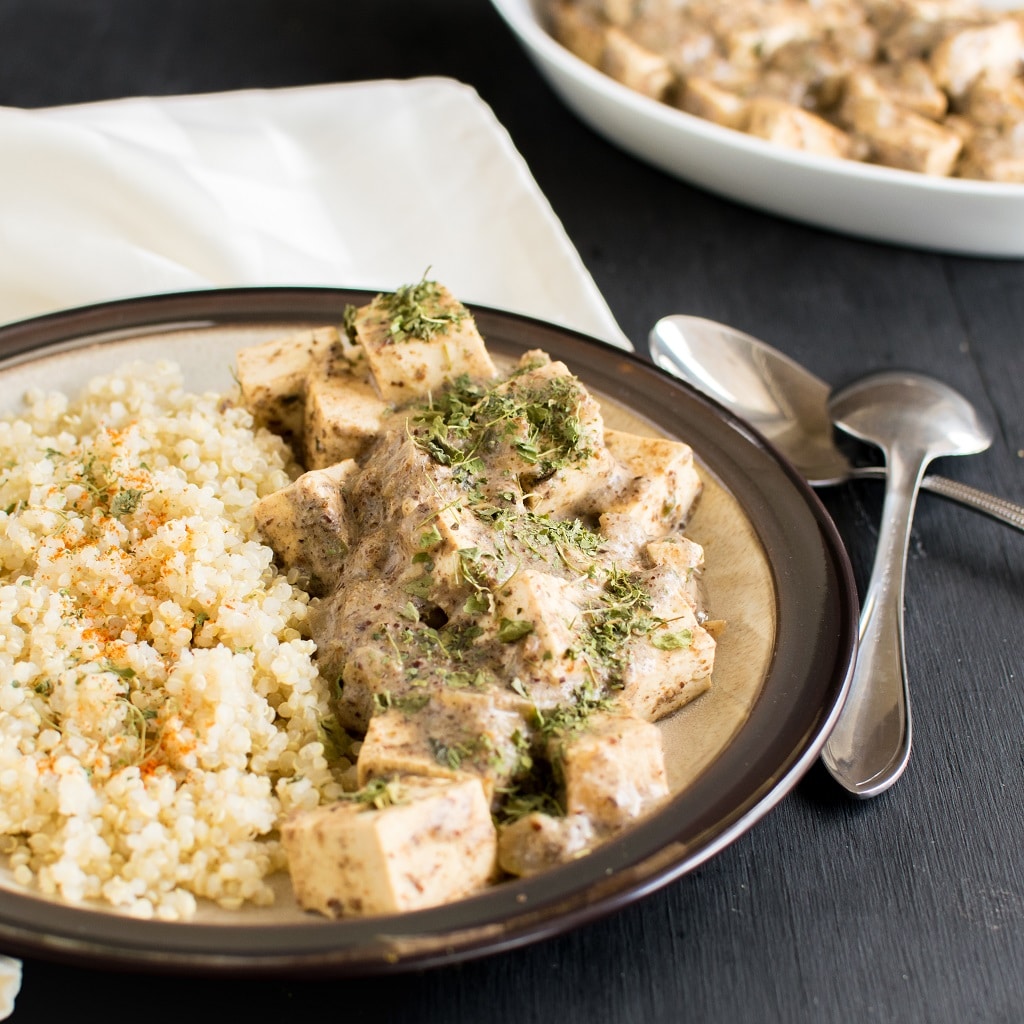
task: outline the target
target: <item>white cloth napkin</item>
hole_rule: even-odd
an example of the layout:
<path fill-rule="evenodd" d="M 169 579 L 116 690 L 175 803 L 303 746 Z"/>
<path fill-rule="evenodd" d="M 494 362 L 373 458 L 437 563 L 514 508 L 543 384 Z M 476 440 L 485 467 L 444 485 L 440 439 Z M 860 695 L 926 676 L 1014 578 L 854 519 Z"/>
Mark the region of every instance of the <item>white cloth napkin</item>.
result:
<path fill-rule="evenodd" d="M 216 286 L 253 285 L 324 285 L 388 290 L 420 279 L 427 270 L 465 301 L 526 314 L 579 330 L 622 347 L 630 347 L 577 253 L 508 135 L 473 89 L 449 79 L 430 78 L 158 98 L 138 98 L 42 110 L 0 109 L 0 322 L 107 299 Z"/>

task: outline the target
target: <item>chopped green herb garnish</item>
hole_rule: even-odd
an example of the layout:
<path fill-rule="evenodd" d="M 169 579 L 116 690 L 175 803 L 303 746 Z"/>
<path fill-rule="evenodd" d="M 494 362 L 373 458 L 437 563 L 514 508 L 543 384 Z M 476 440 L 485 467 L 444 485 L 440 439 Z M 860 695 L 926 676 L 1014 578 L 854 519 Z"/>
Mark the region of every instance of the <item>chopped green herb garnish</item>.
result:
<path fill-rule="evenodd" d="M 460 303 L 452 301 L 445 302 L 442 287 L 436 282 L 425 277 L 417 283 L 404 286 L 391 293 L 382 293 L 373 301 L 373 306 L 380 309 L 388 319 L 388 328 L 391 341 L 400 343 L 412 338 L 428 341 L 437 335 L 457 326 L 470 316 L 468 310 Z M 355 338 L 355 318 L 357 311 L 350 306 L 345 309 L 343 316 L 343 325 L 350 338 Z"/>
<path fill-rule="evenodd" d="M 106 662 L 103 666 L 103 669 L 116 675 L 125 680 L 130 680 L 136 678 L 136 671 L 132 668 L 128 666 L 117 666 L 110 662 Z"/>
<path fill-rule="evenodd" d="M 533 632 L 534 624 L 527 620 L 512 620 L 503 617 L 500 622 L 497 635 L 499 640 L 504 643 L 510 643 L 518 641 Z"/>
<path fill-rule="evenodd" d="M 526 700 L 532 700 L 524 684 L 520 678 L 515 677 L 509 685 L 513 691 Z"/>
<path fill-rule="evenodd" d="M 343 308 L 342 321 L 342 326 L 345 333 L 351 341 L 355 341 L 355 318 L 358 311 L 356 305 L 348 304 Z"/>
<path fill-rule="evenodd" d="M 134 488 L 118 491 L 111 502 L 110 509 L 111 516 L 119 517 L 136 512 L 144 492 Z"/>
<path fill-rule="evenodd" d="M 578 731 L 585 728 L 591 716 L 596 712 L 612 710 L 614 703 L 609 699 L 581 689 L 574 692 L 574 701 L 542 711 L 535 709 L 540 733 L 543 737 L 559 736 Z"/>
<path fill-rule="evenodd" d="M 328 762 L 332 763 L 348 755 L 352 747 L 353 739 L 337 720 L 334 715 L 325 715 L 318 720 L 318 731 L 320 740 L 324 748 L 324 755 Z"/>
<path fill-rule="evenodd" d="M 380 713 L 393 708 L 404 713 L 416 713 L 426 707 L 430 702 L 430 695 L 423 693 L 399 696 L 395 696 L 389 691 L 374 693 L 373 698 L 375 712 Z"/>
<path fill-rule="evenodd" d="M 346 800 L 365 805 L 365 809 L 374 809 L 381 810 L 391 806 L 401 805 L 408 802 L 408 797 L 405 789 L 395 777 L 382 777 L 369 780 L 364 787 L 354 792 L 342 794 L 339 799 Z"/>
<path fill-rule="evenodd" d="M 413 596 L 427 599 L 434 584 L 433 578 L 428 572 L 406 583 L 404 587 L 405 592 Z"/>
<path fill-rule="evenodd" d="M 585 441 L 579 410 L 584 395 L 580 383 L 571 376 L 552 376 L 538 381 L 512 380 L 487 387 L 473 382 L 462 374 L 440 395 L 426 403 L 411 421 L 416 442 L 437 463 L 459 469 L 459 483 L 471 482 L 480 477 L 484 468 L 480 453 L 502 443 L 508 444 L 532 469 L 533 480 L 542 480 L 571 463 L 581 461 L 590 456 L 591 450 Z"/>
<path fill-rule="evenodd" d="M 428 737 L 428 744 L 437 763 L 450 768 L 454 771 L 459 770 L 464 760 L 472 758 L 481 748 L 481 736 L 465 742 L 455 742 L 449 743 L 434 737 Z"/>
<path fill-rule="evenodd" d="M 485 559 L 493 556 L 474 547 L 457 550 L 460 578 L 472 588 L 473 593 L 464 606 L 467 613 L 486 612 L 490 610 L 492 603 L 491 583 L 482 564 Z"/>
<path fill-rule="evenodd" d="M 512 788 L 499 806 L 495 819 L 499 825 L 508 825 L 532 813 L 541 813 L 553 817 L 563 817 L 565 812 L 558 800 L 551 792 L 544 791 L 524 793 Z"/>
<path fill-rule="evenodd" d="M 486 592 L 475 592 L 468 597 L 463 606 L 463 610 L 470 615 L 487 613 L 490 609 L 491 605 L 490 595 Z"/>
<path fill-rule="evenodd" d="M 419 538 L 419 547 L 422 549 L 429 549 L 441 543 L 442 536 L 436 526 L 432 526 L 430 530 L 424 531 Z"/>
<path fill-rule="evenodd" d="M 651 635 L 650 642 L 655 648 L 665 651 L 669 651 L 687 648 L 692 644 L 692 632 L 688 628 L 675 632 L 657 632 Z"/>

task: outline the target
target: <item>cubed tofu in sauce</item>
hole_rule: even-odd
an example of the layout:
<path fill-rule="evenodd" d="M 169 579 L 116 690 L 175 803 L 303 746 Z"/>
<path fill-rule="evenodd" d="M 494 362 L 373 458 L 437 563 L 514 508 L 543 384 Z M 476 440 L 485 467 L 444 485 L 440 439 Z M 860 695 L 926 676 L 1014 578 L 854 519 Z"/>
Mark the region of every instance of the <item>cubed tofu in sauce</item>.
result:
<path fill-rule="evenodd" d="M 292 440 L 307 472 L 255 506 L 255 522 L 282 566 L 311 581 L 309 623 L 321 673 L 334 688 L 333 715 L 359 746 L 350 795 L 340 803 L 294 814 L 281 830 L 296 894 L 302 906 L 329 915 L 397 912 L 455 899 L 509 874 L 528 874 L 581 855 L 657 807 L 668 795 L 659 729 L 652 724 L 709 688 L 715 647 L 699 594 L 704 552 L 682 532 L 703 487 L 690 448 L 682 442 L 606 429 L 598 402 L 564 364 L 533 350 L 499 374 L 467 310 L 440 285 L 424 281 L 345 313 L 346 337 L 286 345 L 288 380 L 276 386 L 265 369 L 269 347 L 255 360 L 265 393 L 289 396 L 290 424 L 305 424 Z M 337 385 L 340 426 L 331 423 L 324 384 Z M 349 439 L 336 448 L 315 441 L 328 436 Z M 454 847 L 451 866 L 441 864 L 444 844 Z M 339 460 L 320 464 L 330 450 Z"/>
<path fill-rule="evenodd" d="M 549 31 L 563 45 L 628 88 L 702 118 L 785 147 L 824 156 L 865 161 L 934 176 L 954 176 L 1016 182 L 1021 180 L 1020 138 L 1024 136 L 1024 116 L 1016 103 L 997 102 L 1001 116 L 998 127 L 992 125 L 993 105 L 972 95 L 978 83 L 988 82 L 995 97 L 1010 96 L 1024 87 L 1024 11 L 1000 10 L 972 0 L 703 0 L 650 0 L 609 8 L 592 0 L 546 0 Z"/>
<path fill-rule="evenodd" d="M 484 886 L 495 876 L 497 837 L 481 782 L 473 778 L 448 779 L 401 775 L 348 799 L 291 815 L 280 829 L 297 899 L 303 907 L 331 916 L 387 914 L 428 908 L 465 896 Z"/>

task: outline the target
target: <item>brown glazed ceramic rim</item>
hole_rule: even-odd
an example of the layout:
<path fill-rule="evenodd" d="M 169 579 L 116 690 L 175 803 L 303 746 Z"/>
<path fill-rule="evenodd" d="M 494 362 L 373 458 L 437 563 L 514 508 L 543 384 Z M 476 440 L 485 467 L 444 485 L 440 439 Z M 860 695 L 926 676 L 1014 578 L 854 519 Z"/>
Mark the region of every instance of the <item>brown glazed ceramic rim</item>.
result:
<path fill-rule="evenodd" d="M 845 697 L 857 639 L 857 595 L 851 567 L 835 527 L 813 492 L 786 461 L 750 427 L 642 359 L 562 327 L 497 310 L 472 307 L 483 336 L 510 354 L 538 347 L 569 364 L 585 383 L 668 433 L 684 436 L 747 515 L 767 556 L 777 592 L 777 641 L 762 691 L 733 740 L 693 783 L 648 819 L 571 864 L 525 880 L 515 880 L 447 906 L 394 916 L 332 922 L 319 919 L 257 926 L 145 921 L 89 910 L 0 890 L 0 945 L 7 952 L 73 962 L 161 971 L 218 974 L 367 974 L 444 964 L 502 951 L 566 931 L 626 906 L 694 869 L 749 829 L 787 794 L 816 759 Z M 105 303 L 40 317 L 0 328 L 0 367 L 84 344 L 109 344 L 156 331 L 283 322 L 339 323 L 344 305 L 368 301 L 369 292 L 327 288 L 237 288 L 162 295 Z"/>

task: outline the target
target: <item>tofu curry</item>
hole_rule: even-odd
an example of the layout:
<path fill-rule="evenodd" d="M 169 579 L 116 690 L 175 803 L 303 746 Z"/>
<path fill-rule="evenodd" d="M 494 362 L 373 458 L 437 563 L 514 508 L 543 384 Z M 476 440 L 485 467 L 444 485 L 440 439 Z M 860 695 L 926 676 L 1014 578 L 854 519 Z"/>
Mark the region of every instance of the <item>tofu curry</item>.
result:
<path fill-rule="evenodd" d="M 289 439 L 306 472 L 256 505 L 256 525 L 284 568 L 300 574 L 314 596 L 309 619 L 320 671 L 334 686 L 336 723 L 358 741 L 354 790 L 343 799 L 287 818 L 281 833 L 298 902 L 329 916 L 389 913 L 428 907 L 465 896 L 510 875 L 523 877 L 574 859 L 660 805 L 669 795 L 659 729 L 653 723 L 703 693 L 710 685 L 717 627 L 703 611 L 699 588 L 703 551 L 681 532 L 703 486 L 687 444 L 605 429 L 599 404 L 565 365 L 533 350 L 499 372 L 466 308 L 438 283 L 426 279 L 346 311 L 343 331 L 319 328 L 239 352 L 237 378 L 254 418 Z"/>
<path fill-rule="evenodd" d="M 630 88 L 712 122 L 805 152 L 859 160 L 925 174 L 1024 183 L 1024 11 L 990 10 L 972 0 L 545 0 L 544 8 L 552 34 L 573 53 Z"/>

